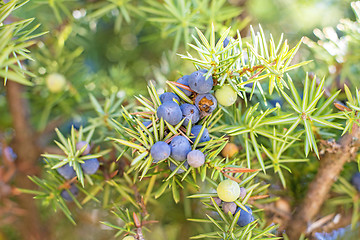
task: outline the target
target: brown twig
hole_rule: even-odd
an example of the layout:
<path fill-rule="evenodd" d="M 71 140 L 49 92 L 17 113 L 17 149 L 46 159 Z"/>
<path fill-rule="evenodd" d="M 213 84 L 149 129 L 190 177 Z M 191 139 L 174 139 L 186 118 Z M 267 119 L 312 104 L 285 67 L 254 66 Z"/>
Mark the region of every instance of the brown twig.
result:
<path fill-rule="evenodd" d="M 354 124 L 351 132 L 346 134 L 340 139 L 338 143 L 340 146 L 339 150 L 335 151 L 326 151 L 324 155 L 321 156 L 320 163 L 317 174 L 311 183 L 302 204 L 296 209 L 290 222 L 289 223 L 286 231 L 290 239 L 299 239 L 300 235 L 306 231 L 307 225 L 318 213 L 320 210 L 322 205 L 327 198 L 330 188 L 339 175 L 345 163 L 353 158 L 358 149 L 358 147 L 360 136 L 360 129 L 358 125 Z"/>
<path fill-rule="evenodd" d="M 34 185 L 28 178 L 27 176 L 37 173 L 36 164 L 37 160 L 40 155 L 40 150 L 37 144 L 34 133 L 29 123 L 27 103 L 22 96 L 23 94 L 23 86 L 13 81 L 8 81 L 6 86 L 7 96 L 7 101 L 10 113 L 12 117 L 15 134 L 13 141 L 13 148 L 17 156 L 17 160 L 15 161 L 17 172 L 15 180 L 16 187 L 27 189 L 33 189 Z M 42 224 L 40 215 L 32 196 L 25 194 L 18 195 L 19 206 L 26 211 L 22 219 L 21 217 L 20 229 L 24 239 L 34 240 L 51 239 L 51 238 L 45 224 Z"/>

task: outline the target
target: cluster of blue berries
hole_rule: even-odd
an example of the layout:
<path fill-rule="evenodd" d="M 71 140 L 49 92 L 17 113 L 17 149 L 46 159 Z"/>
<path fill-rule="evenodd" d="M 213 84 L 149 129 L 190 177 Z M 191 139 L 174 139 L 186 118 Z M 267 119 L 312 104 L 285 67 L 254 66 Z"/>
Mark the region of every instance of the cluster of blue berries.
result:
<path fill-rule="evenodd" d="M 192 150 L 190 141 L 185 137 L 180 135 L 174 137 L 169 144 L 163 141 L 159 141 L 154 144 L 151 149 L 150 153 L 153 158 L 154 163 L 164 160 L 171 156 L 174 160 L 181 162 L 185 161 L 183 165 L 186 169 L 190 166 L 196 168 L 202 166 L 205 162 L 205 157 L 204 153 L 199 150 Z M 199 134 L 202 127 L 201 125 L 196 125 L 192 127 L 191 133 L 195 136 L 190 139 L 195 140 Z M 200 142 L 210 141 L 210 137 L 208 132 L 206 128 L 201 136 Z M 177 167 L 175 164 L 171 162 L 169 167 L 173 172 Z M 176 173 L 183 173 L 184 171 L 183 169 L 179 169 Z"/>
<path fill-rule="evenodd" d="M 190 96 L 194 96 L 194 101 L 195 105 L 187 103 L 180 104 L 180 98 L 176 94 L 169 92 L 163 93 L 160 97 L 161 104 L 158 108 L 156 113 L 158 118 L 162 118 L 170 124 L 173 125 L 177 125 L 184 118 L 183 126 L 188 126 L 190 119 L 192 124 L 196 124 L 200 119 L 201 116 L 210 114 L 214 111 L 217 106 L 217 100 L 213 95 L 209 93 L 213 87 L 213 81 L 212 76 L 209 76 L 207 80 L 205 76 L 208 70 L 201 69 L 201 70 L 196 71 L 189 75 L 185 75 L 177 80 L 177 84 L 178 83 L 190 88 L 193 92 L 182 88 L 178 88 L 186 94 L 184 95 Z"/>
<path fill-rule="evenodd" d="M 84 163 L 81 163 L 81 167 L 84 174 L 86 174 L 90 175 L 95 174 L 98 169 L 100 164 L 97 158 L 92 158 L 94 159 L 89 159 L 84 161 Z M 74 168 L 67 163 L 61 167 L 57 169 L 58 173 L 66 179 L 69 180 L 75 177 L 76 175 Z M 84 149 L 81 155 L 87 155 L 89 154 L 91 149 L 89 144 L 85 141 L 81 141 L 76 144 L 76 150 L 79 151 L 82 149 Z M 64 199 L 68 201 L 72 201 L 72 199 L 69 193 L 65 190 L 61 191 L 61 195 Z M 77 195 L 79 191 L 77 187 L 75 187 L 77 186 L 72 184 L 70 188 L 68 190 L 75 196 Z"/>
<path fill-rule="evenodd" d="M 202 166 L 205 162 L 205 154 L 199 150 L 193 149 L 191 145 L 201 132 L 202 125 L 194 125 L 204 116 L 211 114 L 217 108 L 217 101 L 215 97 L 209 93 L 213 87 L 213 80 L 211 75 L 206 79 L 207 70 L 201 69 L 189 75 L 185 75 L 177 80 L 177 83 L 181 84 L 189 89 L 178 87 L 187 96 L 192 96 L 194 100 L 194 104 L 185 103 L 181 103 L 181 99 L 174 93 L 170 92 L 166 92 L 160 95 L 161 104 L 157 109 L 156 114 L 159 119 L 161 118 L 171 125 L 176 125 L 183 121 L 182 125 L 187 128 L 191 122 L 191 137 L 189 138 L 180 135 L 175 137 L 168 143 L 161 141 L 156 142 L 152 147 L 150 151 L 154 163 L 164 160 L 170 157 L 179 162 L 185 161 L 183 165 L 186 169 L 190 166 L 196 168 Z M 202 135 L 201 135 L 199 143 L 205 142 L 210 140 L 209 131 L 205 128 Z M 173 171 L 178 167 L 171 162 L 169 168 Z M 147 128 L 151 123 L 151 121 L 146 121 L 143 123 Z M 184 169 L 179 169 L 177 173 L 183 173 Z"/>

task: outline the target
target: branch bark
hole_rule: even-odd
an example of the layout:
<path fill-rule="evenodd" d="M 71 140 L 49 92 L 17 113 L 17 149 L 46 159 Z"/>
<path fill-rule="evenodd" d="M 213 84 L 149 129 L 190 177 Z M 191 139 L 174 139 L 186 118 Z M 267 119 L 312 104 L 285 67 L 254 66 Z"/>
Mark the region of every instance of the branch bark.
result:
<path fill-rule="evenodd" d="M 15 135 L 12 144 L 13 148 L 17 155 L 16 166 L 17 172 L 15 180 L 15 185 L 20 188 L 30 189 L 34 189 L 34 184 L 28 179 L 27 175 L 37 174 L 36 163 L 40 155 L 40 150 L 37 144 L 34 133 L 29 123 L 27 102 L 22 97 L 23 92 L 22 90 L 23 86 L 13 81 L 8 81 L 6 86 L 7 96 L 7 101 L 10 113 L 12 117 L 13 126 L 15 131 Z M 24 215 L 20 220 L 20 231 L 24 239 L 34 240 L 51 239 L 44 224 L 42 224 L 40 215 L 34 200 L 31 195 L 23 194 L 18 196 L 19 206 L 26 211 Z"/>
<path fill-rule="evenodd" d="M 296 209 L 288 226 L 286 232 L 290 239 L 299 239 L 300 235 L 306 232 L 307 224 L 317 215 L 328 196 L 328 194 L 332 185 L 339 175 L 345 163 L 351 159 L 358 150 L 360 135 L 360 129 L 355 123 L 353 126 L 352 132 L 344 135 L 338 142 L 338 146 L 335 151 L 328 151 L 323 155 L 321 156 L 319 169 L 317 174 L 311 183 L 302 204 Z"/>

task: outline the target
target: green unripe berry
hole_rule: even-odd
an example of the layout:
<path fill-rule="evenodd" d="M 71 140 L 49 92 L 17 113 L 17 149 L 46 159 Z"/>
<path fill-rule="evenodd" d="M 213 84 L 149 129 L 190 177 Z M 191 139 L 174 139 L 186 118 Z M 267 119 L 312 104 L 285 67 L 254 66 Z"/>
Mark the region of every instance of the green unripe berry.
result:
<path fill-rule="evenodd" d="M 218 185 L 217 190 L 218 197 L 223 201 L 226 202 L 232 202 L 238 199 L 238 198 L 240 194 L 240 189 L 239 185 L 235 181 L 228 179 L 223 181 Z"/>
<path fill-rule="evenodd" d="M 137 240 L 132 236 L 127 236 L 122 239 L 124 240 Z"/>
<path fill-rule="evenodd" d="M 234 104 L 237 99 L 237 94 L 235 90 L 229 85 L 223 85 L 222 87 L 215 92 L 215 96 L 219 104 L 223 106 L 230 106 Z"/>
<path fill-rule="evenodd" d="M 57 73 L 51 73 L 53 74 L 49 74 L 46 78 L 46 84 L 50 92 L 55 93 L 57 93 L 63 91 L 66 85 L 66 81 L 65 77 L 61 74 Z"/>

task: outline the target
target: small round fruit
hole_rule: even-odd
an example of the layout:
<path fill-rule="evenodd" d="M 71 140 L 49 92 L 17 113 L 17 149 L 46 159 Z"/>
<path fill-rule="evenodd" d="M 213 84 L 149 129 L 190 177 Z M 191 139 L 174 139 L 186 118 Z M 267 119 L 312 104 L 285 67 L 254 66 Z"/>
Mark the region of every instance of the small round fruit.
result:
<path fill-rule="evenodd" d="M 84 173 L 90 175 L 95 174 L 99 167 L 99 162 L 97 158 L 93 158 L 93 159 L 84 160 L 84 163 L 81 164 L 81 167 Z"/>
<path fill-rule="evenodd" d="M 127 236 L 122 239 L 124 240 L 137 240 L 132 236 Z"/>
<path fill-rule="evenodd" d="M 352 177 L 351 182 L 355 188 L 356 188 L 359 193 L 360 191 L 360 172 L 356 172 Z"/>
<path fill-rule="evenodd" d="M 67 201 L 73 201 L 72 197 L 71 196 L 71 194 L 74 196 L 75 198 L 78 195 L 79 191 L 77 187 L 75 186 L 77 185 L 71 185 L 71 186 L 68 190 L 68 192 L 67 190 L 62 190 L 61 195 L 62 198 Z M 72 194 L 68 193 L 69 190 L 71 193 Z"/>
<path fill-rule="evenodd" d="M 51 73 L 53 74 L 49 74 L 46 78 L 46 84 L 50 92 L 55 93 L 57 93 L 63 91 L 66 85 L 66 81 L 65 77 L 61 74 L 57 73 Z"/>
<path fill-rule="evenodd" d="M 191 150 L 187 155 L 187 160 L 190 166 L 197 168 L 201 166 L 205 163 L 205 156 L 202 151 L 196 150 Z"/>
<path fill-rule="evenodd" d="M 239 207 L 237 209 L 235 213 L 235 214 L 239 211 L 240 211 L 240 215 L 238 220 L 237 223 L 240 227 L 243 227 L 254 221 L 254 217 L 252 215 L 252 211 L 250 207 L 246 206 L 244 207 L 249 211 L 247 212 Z"/>
<path fill-rule="evenodd" d="M 222 87 L 215 92 L 215 96 L 220 105 L 225 106 L 230 106 L 234 104 L 236 102 L 237 98 L 237 94 L 235 90 L 229 85 L 223 85 Z"/>
<path fill-rule="evenodd" d="M 64 178 L 68 180 L 74 178 L 76 176 L 76 172 L 74 171 L 73 167 L 71 167 L 68 163 L 59 168 L 57 168 L 58 173 L 64 177 Z"/>
<path fill-rule="evenodd" d="M 179 161 L 185 161 L 188 154 L 191 150 L 191 145 L 187 138 L 186 138 L 183 136 L 177 136 L 175 137 L 174 137 L 169 145 L 170 145 L 171 149 L 171 157 L 176 160 Z"/>
<path fill-rule="evenodd" d="M 88 155 L 90 152 L 91 148 L 89 143 L 85 141 L 81 141 L 77 143 L 76 146 L 76 150 L 78 151 L 82 149 L 82 148 L 86 146 L 85 150 L 80 154 L 83 155 Z"/>
<path fill-rule="evenodd" d="M 164 93 L 159 96 L 161 103 L 164 103 L 170 101 L 176 102 L 174 100 L 174 98 L 177 102 L 178 103 L 180 102 L 180 98 L 175 94 L 171 92 L 166 92 Z"/>
<path fill-rule="evenodd" d="M 175 171 L 178 166 L 176 165 L 172 162 L 170 162 L 170 164 L 169 168 L 171 171 Z M 179 168 L 177 172 L 176 173 L 176 174 L 180 174 L 185 172 L 186 171 L 182 168 Z M 183 168 L 184 166 L 187 170 L 189 167 L 189 165 L 187 161 L 185 161 L 183 165 Z"/>
<path fill-rule="evenodd" d="M 154 160 L 153 162 L 155 163 L 163 160 L 168 158 L 170 156 L 171 152 L 171 148 L 167 143 L 162 141 L 157 141 L 152 147 L 150 151 L 150 153 Z"/>
<path fill-rule="evenodd" d="M 226 144 L 221 153 L 223 157 L 227 158 L 231 158 L 232 157 L 239 152 L 239 150 L 236 144 L 232 143 L 231 144 L 230 142 Z"/>
<path fill-rule="evenodd" d="M 230 37 L 229 36 L 225 38 L 223 42 L 223 47 L 226 48 L 230 41 Z"/>
<path fill-rule="evenodd" d="M 187 126 L 190 120 L 191 120 L 191 123 L 194 124 L 198 122 L 200 118 L 200 114 L 198 108 L 194 105 L 186 103 L 185 103 L 181 105 L 180 108 L 182 112 L 182 115 L 185 119 L 183 123 L 183 126 Z"/>
<path fill-rule="evenodd" d="M 242 199 L 246 196 L 247 192 L 247 191 L 244 187 L 240 187 L 240 193 L 239 197 Z"/>
<path fill-rule="evenodd" d="M 168 101 L 170 102 L 166 102 L 159 106 L 156 113 L 158 118 L 162 118 L 170 124 L 172 125 L 176 125 L 177 124 L 181 121 L 182 117 L 182 113 L 180 108 L 178 104 L 172 101 Z"/>
<path fill-rule="evenodd" d="M 190 76 L 188 75 L 184 75 L 184 76 L 178 79 L 177 82 L 178 83 L 182 84 L 189 87 L 189 85 L 188 80 Z M 180 87 L 177 87 L 187 96 L 191 96 L 192 94 L 192 92 L 188 90 L 184 89 Z"/>
<path fill-rule="evenodd" d="M 217 188 L 218 197 L 223 201 L 226 202 L 232 202 L 238 199 L 238 198 L 240 194 L 240 188 L 237 182 L 236 182 L 232 180 L 228 179 L 219 183 L 218 187 Z"/>
<path fill-rule="evenodd" d="M 210 92 L 213 86 L 213 81 L 212 76 L 209 76 L 208 80 L 204 75 L 206 74 L 207 70 L 203 69 L 200 70 L 196 71 L 191 74 L 188 80 L 189 86 L 192 90 L 200 94 L 204 94 Z"/>
<path fill-rule="evenodd" d="M 200 125 L 194 125 L 191 129 L 191 134 L 195 136 L 191 137 L 191 140 L 194 142 L 199 134 L 202 128 L 202 126 Z M 205 142 L 210 140 L 209 132 L 208 132 L 207 128 L 205 128 L 201 137 L 200 138 L 199 144 L 200 143 Z"/>
<path fill-rule="evenodd" d="M 214 202 L 219 206 L 222 204 L 222 200 L 221 199 L 217 197 L 213 197 Z M 211 200 L 210 198 L 210 205 L 214 205 L 213 204 Z"/>
<path fill-rule="evenodd" d="M 225 213 L 226 213 L 230 212 L 232 215 L 235 214 L 235 213 L 237 209 L 237 205 L 233 202 L 225 202 L 222 204 L 222 208 L 224 212 Z"/>
<path fill-rule="evenodd" d="M 215 97 L 211 94 L 207 93 L 208 94 L 199 94 L 195 99 L 195 104 L 197 108 L 201 111 L 209 114 L 213 112 L 216 109 L 217 105 L 217 101 Z"/>

